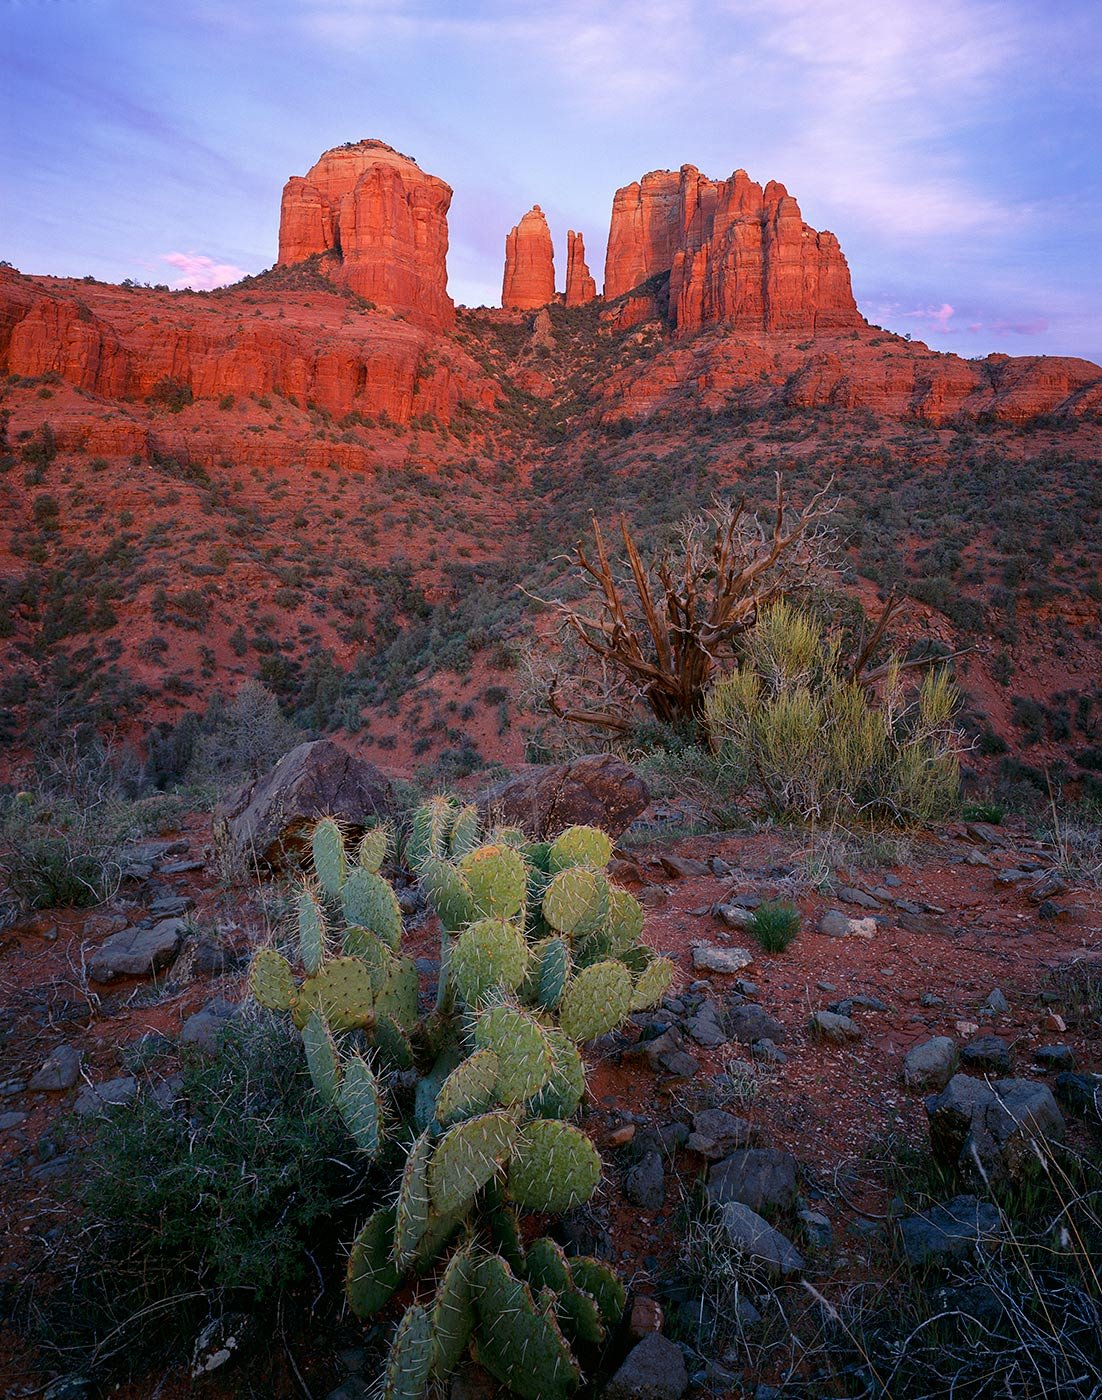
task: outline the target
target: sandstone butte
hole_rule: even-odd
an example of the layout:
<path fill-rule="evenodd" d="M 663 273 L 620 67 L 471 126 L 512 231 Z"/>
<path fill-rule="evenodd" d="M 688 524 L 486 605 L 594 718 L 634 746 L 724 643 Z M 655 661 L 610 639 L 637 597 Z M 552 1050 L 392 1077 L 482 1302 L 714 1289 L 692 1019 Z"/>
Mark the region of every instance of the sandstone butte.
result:
<path fill-rule="evenodd" d="M 669 317 L 679 337 L 720 322 L 738 330 L 804 333 L 863 327 L 852 292 L 848 267 L 834 234 L 814 230 L 803 222 L 798 205 L 781 184 L 771 181 L 763 188 L 740 169 L 724 182 L 710 179 L 687 164 L 678 171 L 653 171 L 615 194 L 606 256 L 604 298 L 611 301 L 659 274 L 669 273 Z"/>
<path fill-rule="evenodd" d="M 502 307 L 507 310 L 528 310 L 547 305 L 554 299 L 555 291 L 552 238 L 546 218 L 539 205 L 535 205 L 508 234 L 506 242 L 502 297 Z"/>
<path fill-rule="evenodd" d="M 428 328 L 443 330 L 454 325 L 454 306 L 447 293 L 448 212 L 453 191 L 445 182 L 422 171 L 416 162 L 379 141 L 365 140 L 328 150 L 303 177 L 292 176 L 284 186 L 280 219 L 278 265 L 290 265 L 320 254 L 328 277 L 368 300 Z"/>
<path fill-rule="evenodd" d="M 1102 413 L 1102 368 L 1076 357 L 990 357 L 975 361 L 933 351 L 864 322 L 854 303 L 847 264 L 833 235 L 806 226 L 794 199 L 776 182 L 761 187 L 740 170 L 724 182 L 707 179 L 694 166 L 648 174 L 615 195 L 607 248 L 601 337 L 623 337 L 628 354 L 588 389 L 566 363 L 554 382 L 529 362 L 535 338 L 511 355 L 476 359 L 453 331 L 456 312 L 446 290 L 450 187 L 380 141 L 361 141 L 326 152 L 304 177 L 291 177 L 283 192 L 277 268 L 232 288 L 200 294 L 26 275 L 0 266 L 0 371 L 19 376 L 57 375 L 85 394 L 78 421 L 55 423 L 93 452 L 187 451 L 189 457 L 214 461 L 228 452 L 258 467 L 282 459 L 369 462 L 361 446 L 319 441 L 308 416 L 311 408 L 404 426 L 427 414 L 445 424 L 493 412 L 510 393 L 579 395 L 580 423 L 746 407 L 833 408 L 946 423 L 958 415 L 1020 423 L 1045 413 L 1078 419 Z M 502 299 L 510 315 L 555 301 L 552 242 L 546 220 L 537 206 L 510 232 Z M 280 433 L 242 436 L 222 414 L 202 419 L 199 403 L 177 415 L 151 415 L 144 400 L 165 380 L 184 386 L 198 401 L 277 394 L 287 406 Z M 578 306 L 595 296 L 580 233 L 568 233 L 567 305 Z M 634 352 L 634 326 L 653 325 L 645 356 Z M 491 309 L 465 312 L 467 331 L 502 314 Z M 538 328 L 543 350 L 554 350 L 553 326 L 545 317 Z"/>
<path fill-rule="evenodd" d="M 596 283 L 590 272 L 586 261 L 583 234 L 570 230 L 567 235 L 568 257 L 565 303 L 568 308 L 585 304 L 594 300 L 596 296 Z"/>

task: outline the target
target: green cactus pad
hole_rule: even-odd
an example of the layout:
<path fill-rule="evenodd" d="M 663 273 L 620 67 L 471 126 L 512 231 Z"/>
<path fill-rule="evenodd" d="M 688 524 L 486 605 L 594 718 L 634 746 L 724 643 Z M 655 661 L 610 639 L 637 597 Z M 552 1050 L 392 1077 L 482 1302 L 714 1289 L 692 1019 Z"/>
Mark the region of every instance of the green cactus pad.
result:
<path fill-rule="evenodd" d="M 459 1211 L 449 1214 L 443 1214 L 431 1209 L 426 1230 L 418 1246 L 414 1269 L 419 1273 L 424 1273 L 433 1267 L 443 1249 L 455 1234 L 457 1229 L 466 1219 L 467 1211 L 465 1207 Z"/>
<path fill-rule="evenodd" d="M 383 1137 L 383 1107 L 380 1087 L 372 1070 L 361 1056 L 354 1054 L 345 1059 L 337 1095 L 337 1105 L 345 1124 L 359 1149 L 371 1159 L 378 1155 Z"/>
<path fill-rule="evenodd" d="M 525 1276 L 532 1289 L 550 1288 L 554 1293 L 562 1293 L 572 1286 L 569 1268 L 565 1254 L 561 1246 L 548 1237 L 542 1237 L 532 1242 L 527 1251 L 525 1270 Z"/>
<path fill-rule="evenodd" d="M 490 835 L 488 844 L 507 846 L 525 853 L 528 843 L 526 835 L 520 828 L 512 826 L 495 826 Z"/>
<path fill-rule="evenodd" d="M 391 833 L 385 824 L 368 830 L 357 845 L 357 862 L 360 867 L 372 873 L 378 874 L 388 853 Z"/>
<path fill-rule="evenodd" d="M 414 1304 L 407 1309 L 396 1330 L 388 1354 L 380 1400 L 423 1400 L 429 1381 L 433 1358 L 432 1318 L 422 1305 Z"/>
<path fill-rule="evenodd" d="M 668 957 L 655 958 L 636 979 L 631 1000 L 631 1010 L 641 1011 L 656 1005 L 666 993 L 671 983 L 676 967 Z"/>
<path fill-rule="evenodd" d="M 551 875 L 550 864 L 550 857 L 551 843 L 545 842 L 534 842 L 524 845 L 521 849 L 531 870 L 547 875 Z"/>
<path fill-rule="evenodd" d="M 398 1288 L 401 1278 L 392 1258 L 395 1211 L 392 1207 L 377 1211 L 370 1217 L 354 1241 L 347 1264 L 345 1287 L 350 1308 L 357 1317 L 366 1319 L 383 1307 Z"/>
<path fill-rule="evenodd" d="M 411 1042 L 402 1027 L 390 1016 L 377 1013 L 372 1034 L 372 1042 L 375 1050 L 384 1064 L 391 1068 L 399 1070 L 408 1070 L 413 1067 L 414 1059 Z"/>
<path fill-rule="evenodd" d="M 393 958 L 384 983 L 376 999 L 376 1013 L 391 1017 L 408 1035 L 418 1022 L 419 975 L 413 958 Z"/>
<path fill-rule="evenodd" d="M 382 990 L 393 961 L 393 954 L 387 945 L 375 934 L 369 930 L 354 926 L 345 929 L 342 938 L 342 950 L 345 955 L 358 958 L 369 970 L 373 989 L 376 995 Z"/>
<path fill-rule="evenodd" d="M 447 930 L 454 931 L 466 925 L 476 917 L 475 905 L 470 887 L 460 871 L 445 860 L 432 858 L 422 866 L 420 877 L 422 886 L 430 903 Z"/>
<path fill-rule="evenodd" d="M 260 949 L 254 956 L 250 971 L 249 984 L 252 995 L 261 1006 L 273 1011 L 289 1011 L 296 994 L 296 988 L 290 966 L 286 959 L 272 949 Z"/>
<path fill-rule="evenodd" d="M 491 1050 L 477 1050 L 454 1069 L 440 1088 L 435 1107 L 435 1117 L 441 1125 L 447 1127 L 458 1121 L 481 1114 L 491 1107 L 498 1075 L 498 1056 Z"/>
<path fill-rule="evenodd" d="M 628 891 L 615 887 L 610 887 L 608 919 L 608 929 L 613 949 L 617 950 L 637 942 L 642 935 L 645 919 L 645 911 L 639 901 Z"/>
<path fill-rule="evenodd" d="M 538 1119 L 527 1124 L 519 1138 L 510 1163 L 507 1186 L 510 1195 L 523 1209 L 554 1213 L 566 1213 L 588 1200 L 599 1182 L 601 1171 L 600 1157 L 588 1137 L 573 1125 L 554 1119 Z"/>
<path fill-rule="evenodd" d="M 447 855 L 448 837 L 455 814 L 455 805 L 449 798 L 436 797 L 417 808 L 413 815 L 410 835 L 405 852 L 407 862 L 412 869 L 420 870 L 428 860 L 443 858 Z"/>
<path fill-rule="evenodd" d="M 478 1322 L 475 1334 L 476 1360 L 499 1381 L 525 1400 L 565 1400 L 580 1383 L 581 1374 L 554 1317 L 553 1310 L 539 1311 L 528 1286 L 515 1278 L 504 1260 L 492 1254 L 478 1263 L 475 1273 L 474 1290 Z"/>
<path fill-rule="evenodd" d="M 524 1251 L 522 1246 L 516 1210 L 500 1199 L 490 1211 L 489 1220 L 492 1240 L 494 1247 L 516 1273 L 522 1271 L 524 1266 Z M 490 1191 L 495 1191 L 497 1187 L 491 1187 Z"/>
<path fill-rule="evenodd" d="M 532 958 L 537 967 L 536 975 L 531 979 L 533 997 L 539 1006 L 549 1011 L 557 1007 L 564 991 L 571 968 L 570 948 L 568 943 L 563 937 L 553 937 L 541 941 L 532 949 Z"/>
<path fill-rule="evenodd" d="M 449 856 L 454 861 L 460 861 L 478 846 L 480 829 L 480 818 L 477 806 L 468 803 L 456 813 L 452 822 L 449 838 Z"/>
<path fill-rule="evenodd" d="M 331 818 L 324 818 L 315 825 L 311 838 L 312 860 L 319 884 L 327 897 L 335 898 L 339 895 L 346 873 L 344 834 L 336 821 Z"/>
<path fill-rule="evenodd" d="M 340 1063 L 336 1045 L 323 1016 L 315 1009 L 309 1016 L 302 1032 L 303 1042 L 310 1076 L 317 1092 L 328 1104 L 336 1101 L 340 1079 Z"/>
<path fill-rule="evenodd" d="M 374 1016 L 374 993 L 369 970 L 359 958 L 343 956 L 323 962 L 318 974 L 304 982 L 298 992 L 292 1007 L 292 1016 L 300 1030 L 312 1010 L 320 1010 L 332 1030 L 339 1031 L 370 1025 Z"/>
<path fill-rule="evenodd" d="M 569 868 L 581 866 L 600 871 L 607 866 L 612 854 L 612 841 L 600 828 L 579 825 L 570 828 L 559 835 L 551 845 L 548 860 L 549 868 L 553 873 Z"/>
<path fill-rule="evenodd" d="M 473 1262 L 470 1253 L 461 1248 L 449 1260 L 439 1283 L 433 1315 L 433 1373 L 437 1379 L 445 1379 L 458 1364 L 465 1352 L 475 1324 L 475 1317 L 472 1293 Z"/>
<path fill-rule="evenodd" d="M 504 1005 L 494 1007 L 480 1015 L 475 1025 L 474 1038 L 478 1048 L 489 1048 L 497 1054 L 499 1063 L 496 1093 L 500 1102 L 506 1105 L 520 1103 L 538 1093 L 548 1081 L 553 1067 L 553 1057 L 547 1034 L 531 1015 L 516 1008 Z"/>
<path fill-rule="evenodd" d="M 450 1039 L 441 1050 L 427 1075 L 419 1077 L 415 1092 L 414 1121 L 418 1130 L 422 1130 L 435 1120 L 435 1111 L 440 1089 L 451 1073 L 462 1061 L 462 1053 L 457 1043 Z"/>
<path fill-rule="evenodd" d="M 546 1085 L 527 1104 L 528 1111 L 535 1117 L 567 1119 L 575 1113 L 585 1095 L 586 1079 L 584 1063 L 573 1041 L 559 1030 L 549 1028 L 547 1035 L 551 1046 L 553 1059 L 552 1073 Z"/>
<path fill-rule="evenodd" d="M 497 845 L 480 847 L 466 855 L 460 863 L 459 868 L 471 891 L 476 911 L 485 918 L 513 919 L 524 910 L 527 883 L 526 869 L 522 855 L 511 847 Z"/>
<path fill-rule="evenodd" d="M 428 1181 L 433 1206 L 443 1214 L 451 1214 L 465 1207 L 497 1173 L 513 1148 L 517 1131 L 515 1122 L 506 1113 L 494 1112 L 463 1121 L 447 1131 L 439 1141 L 430 1163 Z"/>
<path fill-rule="evenodd" d="M 596 1299 L 580 1287 L 573 1275 L 572 1266 L 559 1245 L 549 1238 L 541 1238 L 531 1245 L 527 1254 L 526 1277 L 532 1289 L 548 1289 L 557 1299 L 557 1311 L 560 1322 L 567 1334 L 575 1339 L 591 1345 L 598 1345 L 606 1338 L 602 1311 Z"/>
<path fill-rule="evenodd" d="M 433 1151 L 431 1131 L 426 1130 L 412 1143 L 403 1171 L 396 1208 L 393 1251 L 394 1261 L 400 1271 L 405 1272 L 412 1265 L 418 1245 L 428 1225 L 430 1210 L 428 1182 L 428 1170 Z"/>
<path fill-rule="evenodd" d="M 594 932 L 603 924 L 609 905 L 609 886 L 603 875 L 583 867 L 574 867 L 557 873 L 549 885 L 543 901 L 543 916 L 550 927 L 570 937 L 581 937 Z"/>
<path fill-rule="evenodd" d="M 626 1292 L 622 1283 L 609 1267 L 591 1256 L 576 1256 L 570 1260 L 569 1267 L 574 1284 L 595 1300 L 606 1325 L 611 1328 L 618 1326 L 622 1318 L 626 1305 Z"/>
<path fill-rule="evenodd" d="M 484 1000 L 488 994 L 514 990 L 521 984 L 528 966 L 529 952 L 521 932 L 515 925 L 500 919 L 481 919 L 464 930 L 450 950 L 449 970 L 458 994 L 468 1006 L 475 1006 Z"/>
<path fill-rule="evenodd" d="M 398 949 L 402 932 L 402 916 L 393 890 L 384 877 L 358 866 L 349 872 L 341 891 L 341 901 L 346 922 L 373 931 L 392 949 Z"/>
<path fill-rule="evenodd" d="M 566 1035 L 580 1044 L 611 1031 L 621 1024 L 630 1012 L 633 987 L 631 975 L 621 962 L 610 960 L 596 963 L 578 973 L 567 986 L 560 1005 L 560 1026 Z"/>
<path fill-rule="evenodd" d="M 304 889 L 298 894 L 297 905 L 300 955 L 303 966 L 309 976 L 316 975 L 323 959 L 326 932 L 323 912 L 318 902 L 310 892 Z"/>

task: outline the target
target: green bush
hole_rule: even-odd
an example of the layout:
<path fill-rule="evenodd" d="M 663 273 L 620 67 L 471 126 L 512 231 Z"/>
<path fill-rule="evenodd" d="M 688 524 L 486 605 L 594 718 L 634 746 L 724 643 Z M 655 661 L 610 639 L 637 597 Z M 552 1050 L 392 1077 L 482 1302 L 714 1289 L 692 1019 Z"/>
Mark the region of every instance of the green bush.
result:
<path fill-rule="evenodd" d="M 876 686 L 857 683 L 844 659 L 840 639 L 827 634 L 819 622 L 782 601 L 766 609 L 747 638 L 740 666 L 715 682 L 706 697 L 706 722 L 717 750 L 720 770 L 739 785 L 759 788 L 771 813 L 811 821 L 845 817 L 907 825 L 927 823 L 956 811 L 959 786 L 958 734 L 953 721 L 958 695 L 945 670 L 929 670 L 918 687 L 909 690 L 902 661 L 892 657 Z"/>
<path fill-rule="evenodd" d="M 800 928 L 801 918 L 799 911 L 792 903 L 766 900 L 762 902 L 752 915 L 747 927 L 763 950 L 769 952 L 783 952 L 794 939 Z"/>

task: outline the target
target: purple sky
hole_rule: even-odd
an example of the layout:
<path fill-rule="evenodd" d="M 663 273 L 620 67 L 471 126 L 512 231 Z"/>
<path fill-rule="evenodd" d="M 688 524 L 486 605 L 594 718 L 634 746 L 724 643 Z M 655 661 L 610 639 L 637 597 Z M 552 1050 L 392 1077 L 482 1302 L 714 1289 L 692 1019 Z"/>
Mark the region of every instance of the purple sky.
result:
<path fill-rule="evenodd" d="M 331 145 L 370 136 L 386 140 L 453 185 L 449 290 L 461 304 L 499 300 L 504 235 L 532 203 L 540 202 L 552 224 L 561 286 L 568 226 L 584 231 L 590 265 L 600 283 L 612 192 L 648 170 L 691 162 L 716 178 L 744 166 L 756 180 L 779 179 L 797 196 L 808 223 L 835 231 L 850 262 L 858 304 L 870 320 L 960 354 L 1061 352 L 1102 360 L 1102 13 L 1096 0 L 661 0 L 464 3 L 459 0 L 169 0 L 3 0 L 0 20 L 0 257 L 27 271 L 210 287 L 274 261 L 281 185 Z"/>

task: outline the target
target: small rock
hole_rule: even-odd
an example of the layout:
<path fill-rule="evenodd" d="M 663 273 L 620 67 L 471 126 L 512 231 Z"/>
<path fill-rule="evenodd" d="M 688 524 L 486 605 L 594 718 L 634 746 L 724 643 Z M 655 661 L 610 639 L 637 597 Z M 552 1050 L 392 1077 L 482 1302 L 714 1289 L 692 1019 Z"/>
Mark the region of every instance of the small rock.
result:
<path fill-rule="evenodd" d="M 103 1081 L 94 1085 L 85 1085 L 79 1093 L 74 1105 L 74 1111 L 80 1116 L 89 1116 L 101 1114 L 108 1108 L 132 1104 L 137 1096 L 138 1089 L 137 1080 L 131 1076 L 123 1076 L 107 1081 Z"/>
<path fill-rule="evenodd" d="M 935 994 L 930 992 L 926 992 L 921 996 L 920 1003 L 923 1007 L 930 1008 L 944 1005 L 944 999 Z"/>
<path fill-rule="evenodd" d="M 169 965 L 176 957 L 182 942 L 186 925 L 184 919 L 174 918 L 161 921 L 147 929 L 135 927 L 125 929 L 107 938 L 100 946 L 88 963 L 88 975 L 95 982 L 108 983 L 122 976 L 149 976 Z"/>
<path fill-rule="evenodd" d="M 714 905 L 712 913 L 724 923 L 733 928 L 744 929 L 750 926 L 754 917 L 750 911 L 730 903 Z"/>
<path fill-rule="evenodd" d="M 649 1335 L 661 1332 L 664 1322 L 664 1315 L 661 1305 L 655 1298 L 637 1294 L 633 1299 L 629 1318 L 628 1329 L 631 1336 L 637 1339 L 641 1339 Z"/>
<path fill-rule="evenodd" d="M 844 937 L 849 933 L 850 918 L 840 910 L 832 909 L 825 912 L 820 920 L 819 931 L 823 935 L 833 937 Z"/>
<path fill-rule="evenodd" d="M 1037 1166 L 1037 1150 L 1047 1139 L 1060 1140 L 1064 1137 L 1064 1121 L 1049 1087 L 1031 1080 L 1005 1079 L 992 1082 L 957 1073 L 942 1092 L 926 1101 L 932 1152 L 939 1161 L 956 1165 L 964 1176 L 987 1188 L 994 1182 L 1017 1180 Z M 1063 1076 L 1058 1076 L 1054 1087 L 1058 1087 Z"/>
<path fill-rule="evenodd" d="M 28 1116 L 26 1112 L 13 1110 L 0 1113 L 0 1131 L 5 1131 L 18 1126 L 27 1120 Z"/>
<path fill-rule="evenodd" d="M 688 1377 L 681 1348 L 658 1333 L 652 1333 L 635 1345 L 603 1391 L 604 1400 L 680 1400 L 688 1386 Z"/>
<path fill-rule="evenodd" d="M 958 1034 L 963 1037 L 969 1037 L 975 1035 L 979 1028 L 978 1024 L 965 1020 L 960 1020 L 955 1023 L 955 1028 Z"/>
<path fill-rule="evenodd" d="M 711 1161 L 717 1161 L 734 1150 L 748 1146 L 755 1135 L 755 1128 L 745 1120 L 720 1109 L 708 1109 L 694 1114 L 692 1121 L 693 1129 L 684 1146 Z"/>
<path fill-rule="evenodd" d="M 1102 1122 L 1102 1075 L 1062 1072 L 1056 1076 L 1053 1087 L 1056 1098 L 1067 1111 L 1075 1115 L 1090 1118 L 1097 1122 Z"/>
<path fill-rule="evenodd" d="M 1046 1070 L 1061 1072 L 1074 1072 L 1077 1066 L 1076 1056 L 1072 1048 L 1064 1045 L 1049 1045 L 1038 1047 L 1033 1053 L 1033 1061 Z"/>
<path fill-rule="evenodd" d="M 1004 1015 L 1009 1013 L 1010 1008 L 1005 996 L 1000 989 L 996 988 L 990 992 L 980 1008 L 980 1014 L 989 1016 Z"/>
<path fill-rule="evenodd" d="M 728 1038 L 721 1022 L 721 1012 L 714 1002 L 709 1000 L 704 1002 L 698 1011 L 686 1021 L 686 1028 L 693 1040 L 705 1048 L 712 1048 L 726 1043 Z"/>
<path fill-rule="evenodd" d="M 676 1077 L 683 1078 L 690 1078 L 696 1074 L 700 1067 L 699 1062 L 685 1051 L 675 1050 L 664 1053 L 659 1059 L 660 1067 Z"/>
<path fill-rule="evenodd" d="M 611 1150 L 619 1149 L 631 1143 L 635 1136 L 636 1128 L 635 1123 L 625 1123 L 610 1131 L 605 1138 L 605 1146 Z"/>
<path fill-rule="evenodd" d="M 814 1012 L 808 1022 L 808 1030 L 814 1038 L 831 1044 L 840 1045 L 861 1038 L 860 1028 L 849 1017 L 823 1010 Z"/>
<path fill-rule="evenodd" d="M 788 1056 L 778 1048 L 771 1038 L 762 1038 L 752 1043 L 750 1048 L 753 1058 L 758 1061 L 780 1065 L 787 1064 Z"/>
<path fill-rule="evenodd" d="M 913 1047 L 904 1057 L 902 1074 L 905 1087 L 914 1092 L 928 1093 L 942 1090 L 955 1073 L 959 1060 L 958 1048 L 950 1037 L 938 1036 Z"/>
<path fill-rule="evenodd" d="M 665 1173 L 659 1153 L 653 1150 L 646 1153 L 639 1162 L 626 1173 L 624 1179 L 624 1195 L 635 1205 L 648 1212 L 654 1212 L 660 1209 L 665 1200 Z"/>
<path fill-rule="evenodd" d="M 881 901 L 874 896 L 854 887 L 845 886 L 838 889 L 838 898 L 847 903 L 870 909 L 878 909 L 882 907 Z"/>
<path fill-rule="evenodd" d="M 755 1211 L 775 1212 L 789 1209 L 795 1204 L 797 1193 L 797 1162 L 791 1154 L 775 1148 L 745 1148 L 734 1152 L 711 1168 L 708 1176 L 707 1193 L 712 1204 L 718 1206 L 737 1201 Z"/>
<path fill-rule="evenodd" d="M 761 1005 L 756 1003 L 748 1003 L 729 1008 L 727 1019 L 732 1037 L 740 1043 L 749 1045 L 766 1038 L 775 1043 L 783 1043 L 786 1038 L 785 1028 L 776 1018 L 767 1013 Z"/>
<path fill-rule="evenodd" d="M 739 994 L 748 998 L 753 998 L 759 995 L 759 985 L 747 979 L 738 979 L 735 984 L 735 991 Z"/>
<path fill-rule="evenodd" d="M 692 959 L 694 968 L 725 974 L 735 974 L 753 963 L 753 956 L 745 949 L 736 947 L 727 948 L 706 944 L 694 944 L 692 952 Z"/>
<path fill-rule="evenodd" d="M 713 875 L 720 878 L 725 878 L 731 876 L 734 872 L 735 868 L 725 860 L 719 857 L 713 857 L 709 863 Z"/>
<path fill-rule="evenodd" d="M 1031 902 L 1038 905 L 1066 892 L 1068 888 L 1067 882 L 1058 872 L 1050 871 L 1039 880 L 1030 891 L 1028 896 Z"/>
<path fill-rule="evenodd" d="M 966 1069 L 999 1074 L 1008 1074 L 1011 1067 L 1011 1053 L 1009 1044 L 999 1036 L 990 1034 L 977 1037 L 969 1042 L 961 1052 L 961 1062 Z"/>
<path fill-rule="evenodd" d="M 201 1330 L 192 1350 L 191 1373 L 193 1379 L 200 1379 L 222 1369 L 235 1359 L 250 1324 L 249 1315 L 242 1313 L 229 1313 L 208 1322 Z"/>
<path fill-rule="evenodd" d="M 709 865 L 702 861 L 687 857 L 672 855 L 659 856 L 659 864 L 666 873 L 675 878 L 687 878 L 704 876 L 712 874 Z"/>
<path fill-rule="evenodd" d="M 77 1374 L 58 1378 L 48 1385 L 42 1394 L 42 1400 L 86 1400 L 93 1394 L 93 1381 Z"/>
<path fill-rule="evenodd" d="M 55 1049 L 29 1082 L 28 1088 L 33 1091 L 55 1092 L 69 1089 L 75 1085 L 79 1076 L 82 1062 L 82 1054 L 77 1048 L 67 1045 L 60 1045 Z"/>
<path fill-rule="evenodd" d="M 816 1249 L 826 1249 L 830 1247 L 833 1237 L 832 1228 L 827 1217 L 821 1213 L 808 1209 L 804 1209 L 797 1212 L 797 1218 L 801 1225 L 802 1232 L 809 1245 Z"/>
<path fill-rule="evenodd" d="M 959 1196 L 948 1202 L 902 1220 L 899 1226 L 908 1263 L 915 1268 L 944 1265 L 968 1259 L 979 1244 L 1002 1233 L 1001 1215 L 996 1207 L 973 1196 Z"/>
<path fill-rule="evenodd" d="M 214 1056 L 218 1053 L 222 1036 L 239 1012 L 241 1007 L 221 999 L 215 999 L 185 1021 L 180 1034 L 180 1044 L 192 1046 L 201 1053 Z"/>
<path fill-rule="evenodd" d="M 1061 1015 L 1051 1010 L 1046 1013 L 1042 1019 L 1042 1024 L 1045 1029 L 1061 1034 L 1067 1031 L 1067 1027 L 1066 1023 Z"/>
<path fill-rule="evenodd" d="M 783 1278 L 801 1272 L 805 1266 L 804 1260 L 790 1240 L 747 1206 L 738 1202 L 730 1202 L 722 1206 L 720 1214 L 721 1221 L 731 1243 L 743 1251 L 753 1263 L 775 1278 Z"/>

